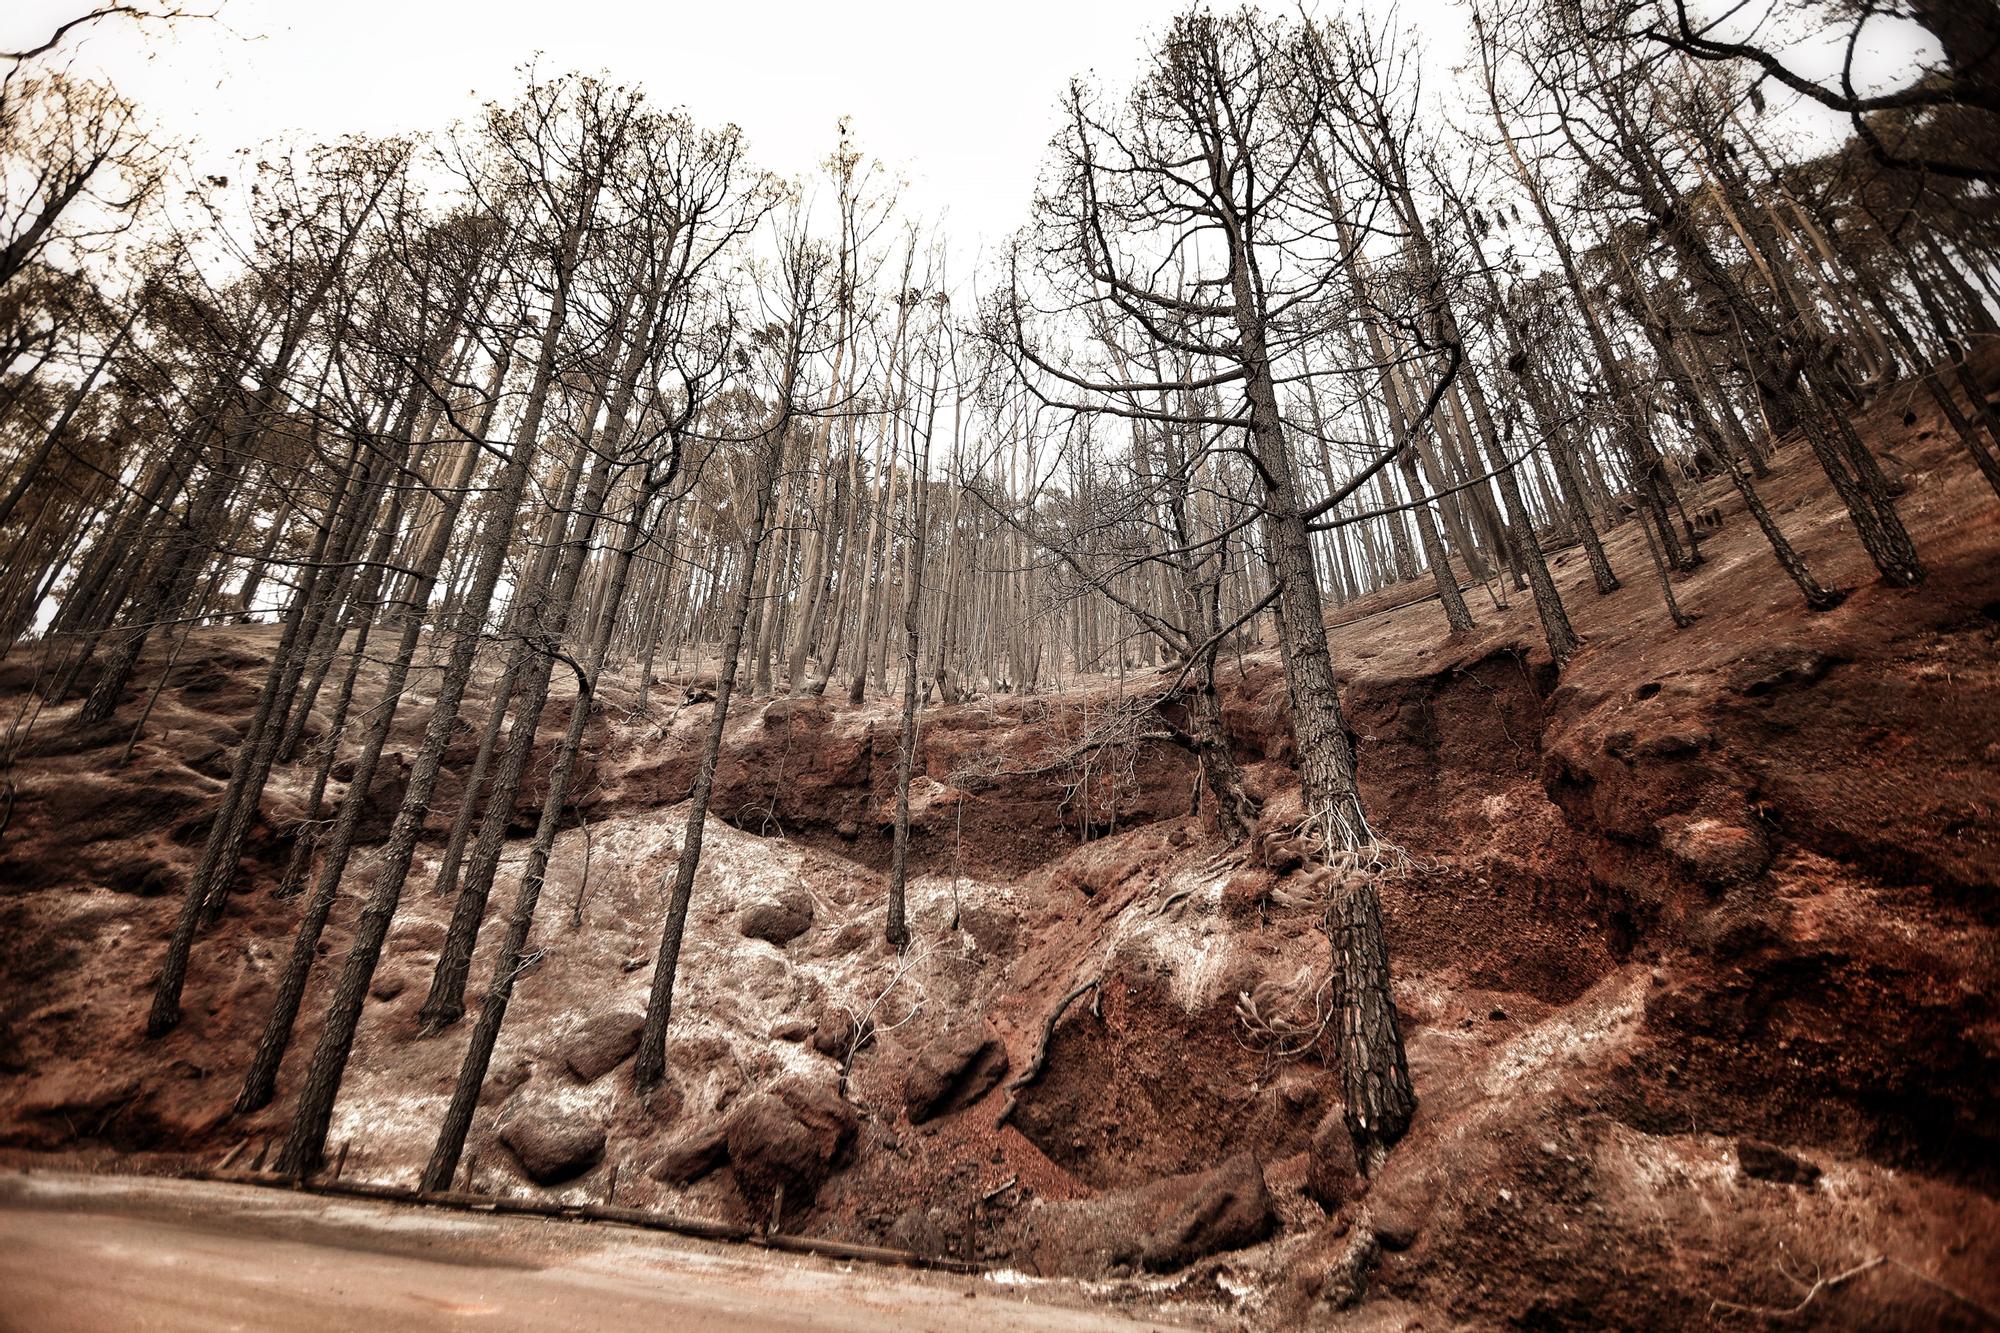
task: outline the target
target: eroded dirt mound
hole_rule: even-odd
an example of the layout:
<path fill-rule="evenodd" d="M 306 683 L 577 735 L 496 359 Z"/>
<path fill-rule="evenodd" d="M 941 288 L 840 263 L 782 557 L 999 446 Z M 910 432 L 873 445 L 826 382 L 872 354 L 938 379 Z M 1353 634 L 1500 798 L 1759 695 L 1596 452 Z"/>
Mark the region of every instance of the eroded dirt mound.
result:
<path fill-rule="evenodd" d="M 709 704 L 625 680 L 602 691 L 579 783 L 467 1152 L 462 1188 L 625 1204 L 739 1222 L 767 1221 L 782 1184 L 787 1229 L 989 1260 L 1034 1274 L 1127 1275 L 1106 1298 L 1261 1324 L 1335 1317 L 1323 1298 L 1355 1235 L 1377 1238 L 1364 1307 L 1381 1321 L 1672 1328 L 1794 1306 L 1835 1327 L 1975 1327 L 2000 1301 L 2000 1044 L 1992 886 L 2000 876 L 2000 530 L 1990 498 L 1929 417 L 1893 399 L 1875 418 L 1910 469 L 1909 519 L 1932 573 L 1914 593 L 1879 586 L 1796 446 L 1768 490 L 1773 511 L 1824 580 L 1853 590 L 1838 610 L 1807 616 L 1735 503 L 1678 596 L 1701 619 L 1672 632 L 1629 527 L 1608 542 L 1628 587 L 1599 599 L 1575 550 L 1556 553 L 1556 573 L 1587 646 L 1558 680 L 1540 647 L 1532 606 L 1472 592 L 1479 629 L 1452 639 L 1409 584 L 1339 611 L 1332 637 L 1368 810 L 1402 857 L 1380 887 L 1419 1110 L 1408 1139 L 1366 1180 L 1314 1136 L 1339 1110 L 1324 1034 L 1328 950 L 1295 877 L 1219 844 L 1189 808 L 1194 768 L 1172 745 L 1148 743 L 1085 775 L 1065 756 L 1112 681 L 928 709 L 914 807 L 913 949 L 900 960 L 881 939 L 896 726 L 889 705 L 748 699 L 730 727 L 682 962 L 665 1086 L 640 1099 L 628 1065 Z M 280 767 L 223 922 L 197 944 L 183 1025 L 154 1043 L 140 1035 L 154 970 L 261 669 L 268 630 L 194 634 L 125 764 L 133 711 L 85 735 L 46 709 L 18 754 L 0 860 L 0 1136 L 13 1150 L 154 1165 L 256 1163 L 285 1124 L 324 1001 L 315 987 L 271 1108 L 244 1118 L 229 1111 L 300 907 L 272 895 L 308 770 Z M 354 1176 L 410 1184 L 427 1156 L 462 1053 L 464 1026 L 423 1039 L 416 1021 L 452 906 L 429 891 L 462 778 L 444 782 L 364 1017 L 332 1131 Z M 1226 722 L 1272 827 L 1297 816 L 1282 678 L 1272 652 L 1248 652 L 1222 672 Z M 376 851 L 359 852 L 314 980 L 340 964 Z M 390 748 L 413 751 L 427 700 L 409 700 Z M 11 714 L 34 676 L 21 657 L 0 667 Z M 524 844 L 505 858 L 490 910 L 503 913 Z M 552 744 L 574 701 L 556 700 L 542 734 Z M 475 997 L 493 963 L 489 937 L 474 962 Z M 478 742 L 469 725 L 454 750 L 462 771 Z M 541 802 L 533 764 L 521 817 Z"/>

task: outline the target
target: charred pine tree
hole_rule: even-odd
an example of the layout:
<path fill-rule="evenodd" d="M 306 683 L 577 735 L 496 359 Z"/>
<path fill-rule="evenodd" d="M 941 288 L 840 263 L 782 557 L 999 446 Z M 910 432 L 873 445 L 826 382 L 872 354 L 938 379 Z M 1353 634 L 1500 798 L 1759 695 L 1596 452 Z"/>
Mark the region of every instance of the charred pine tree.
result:
<path fill-rule="evenodd" d="M 786 238 L 782 276 L 788 319 L 766 337 L 778 363 L 776 397 L 754 430 L 741 440 L 741 503 L 749 515 L 741 538 L 741 581 L 723 645 L 709 727 L 695 777 L 649 995 L 646 1017 L 633 1069 L 636 1084 L 642 1092 L 656 1086 L 666 1073 L 666 1039 L 679 960 L 730 703 L 759 586 L 759 560 L 768 535 L 778 478 L 800 415 L 799 391 L 803 361 L 819 340 L 824 319 L 826 257 L 795 235 Z"/>
<path fill-rule="evenodd" d="M 279 1172 L 299 1179 L 317 1166 L 363 1004 L 402 891 L 482 636 L 480 631 L 506 558 L 511 533 L 553 387 L 574 287 L 611 163 L 619 156 L 634 109 L 630 96 L 588 80 L 573 79 L 530 88 L 520 110 L 496 110 L 489 119 L 487 138 L 504 161 L 546 163 L 552 154 L 562 154 L 566 169 L 527 179 L 531 211 L 514 224 L 536 234 L 547 257 L 549 300 L 533 377 L 509 455 L 494 486 L 493 499 L 500 518 L 483 535 L 451 633 L 451 646 L 427 729 L 413 763 L 405 796 L 392 824 L 375 882 L 364 902 L 346 963 L 341 971 L 278 1164 Z"/>
<path fill-rule="evenodd" d="M 1041 253 L 1037 275 L 1065 300 L 1097 309 L 1105 321 L 1129 320 L 1135 335 L 1196 356 L 1210 370 L 1191 383 L 1135 385 L 1056 363 L 1035 343 L 1018 269 L 1000 314 L 1020 362 L 1051 401 L 1102 412 L 1106 395 L 1232 389 L 1241 406 L 1185 419 L 1240 430 L 1255 477 L 1259 532 L 1271 568 L 1307 827 L 1331 858 L 1353 865 L 1372 864 L 1379 843 L 1363 812 L 1329 647 L 1309 522 L 1346 497 L 1328 497 L 1314 513 L 1300 493 L 1278 390 L 1278 350 L 1297 338 L 1285 319 L 1338 282 L 1335 271 L 1297 261 L 1320 241 L 1303 202 L 1303 130 L 1315 130 L 1313 106 L 1281 116 L 1289 91 L 1308 81 L 1307 37 L 1295 24 L 1195 13 L 1175 20 L 1151 55 L 1123 116 L 1108 113 L 1080 86 L 1073 86 L 1037 222 Z M 1331 884 L 1326 923 L 1340 982 L 1339 1047 L 1349 1129 L 1371 1161 L 1405 1132 L 1415 1104 L 1390 992 L 1373 875 L 1356 872 Z M 1144 257 L 1189 227 L 1213 233 L 1215 263 L 1162 290 L 1158 262 Z"/>

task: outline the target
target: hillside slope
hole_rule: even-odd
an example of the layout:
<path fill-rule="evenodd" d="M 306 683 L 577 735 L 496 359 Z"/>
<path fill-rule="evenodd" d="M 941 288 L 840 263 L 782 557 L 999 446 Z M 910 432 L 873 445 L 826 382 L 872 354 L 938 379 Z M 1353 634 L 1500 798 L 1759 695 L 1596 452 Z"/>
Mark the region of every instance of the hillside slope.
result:
<path fill-rule="evenodd" d="M 1990 494 L 1923 405 L 1893 393 L 1868 420 L 1911 484 L 1902 508 L 1932 573 L 1913 593 L 1877 584 L 1801 445 L 1784 450 L 1768 503 L 1824 582 L 1854 590 L 1835 611 L 1807 615 L 1727 487 L 1709 486 L 1725 522 L 1677 593 L 1698 623 L 1674 632 L 1629 526 L 1608 543 L 1626 587 L 1599 599 L 1574 548 L 1555 567 L 1586 648 L 1557 680 L 1524 594 L 1506 611 L 1472 591 L 1478 630 L 1452 639 L 1412 584 L 1338 611 L 1332 640 L 1370 812 L 1408 861 L 1382 892 L 1419 1109 L 1411 1134 L 1364 1188 L 1314 1138 L 1337 1087 L 1317 1043 L 1286 1057 L 1248 1030 L 1239 1005 L 1311 1021 L 1327 962 L 1315 906 L 1188 813 L 1194 766 L 1173 747 L 1141 743 L 1084 772 L 1053 760 L 1117 688 L 1110 680 L 925 712 L 910 956 L 900 964 L 880 936 L 897 724 L 887 705 L 750 701 L 732 721 L 676 997 L 668 1092 L 642 1103 L 622 1063 L 645 995 L 706 704 L 636 714 L 632 680 L 606 692 L 536 926 L 540 956 L 516 993 L 468 1151 L 474 1190 L 616 1201 L 741 1222 L 763 1219 L 782 1180 L 786 1230 L 986 1259 L 1018 1270 L 1099 1280 L 1103 1300 L 1203 1320 L 1674 1328 L 1800 1304 L 1829 1326 L 1981 1327 L 2000 1301 L 2000 1035 L 1993 886 L 2000 872 L 2000 526 Z M 104 731 L 72 735 L 63 708 L 42 712 L 19 755 L 0 855 L 0 1138 L 15 1159 L 168 1170 L 239 1152 L 245 1166 L 286 1123 L 324 997 L 310 1000 L 273 1106 L 249 1118 L 230 1113 L 299 905 L 271 894 L 304 779 L 274 778 L 240 892 L 196 950 L 182 1026 L 154 1043 L 141 1036 L 152 976 L 272 632 L 249 626 L 194 634 L 125 764 L 137 698 Z M 444 786 L 361 1030 L 332 1131 L 352 1177 L 411 1184 L 429 1151 L 463 1049 L 464 1027 L 420 1039 L 415 1022 L 450 907 L 427 888 L 459 791 Z M 1222 672 L 1228 726 L 1274 822 L 1296 798 L 1276 654 L 1250 652 Z M 1361 1306 L 1341 1316 L 1319 1299 L 1349 1223 L 1364 1210 L 1387 1246 Z M 371 860 L 352 868 L 316 981 L 339 961 Z M 32 660 L 0 667 L 0 704 L 25 714 Z M 401 749 L 414 749 L 427 678 L 398 721 Z M 491 912 L 503 914 L 523 842 L 504 864 Z M 473 968 L 475 994 L 491 966 L 492 929 Z"/>

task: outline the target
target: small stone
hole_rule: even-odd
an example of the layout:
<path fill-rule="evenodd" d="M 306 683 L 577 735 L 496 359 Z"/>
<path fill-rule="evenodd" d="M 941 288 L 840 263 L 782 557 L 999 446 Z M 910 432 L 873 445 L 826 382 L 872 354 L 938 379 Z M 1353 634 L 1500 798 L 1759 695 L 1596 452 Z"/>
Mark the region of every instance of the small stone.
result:
<path fill-rule="evenodd" d="M 1305 1190 L 1330 1213 L 1336 1212 L 1356 1194 L 1359 1172 L 1343 1106 L 1335 1105 L 1322 1117 L 1310 1141 Z"/>
<path fill-rule="evenodd" d="M 837 931 L 827 951 L 829 956 L 840 957 L 867 952 L 884 941 L 883 933 L 879 926 L 859 921 L 851 921 Z"/>
<path fill-rule="evenodd" d="M 1302 1111 L 1315 1105 L 1321 1098 L 1321 1080 L 1308 1071 L 1301 1069 L 1290 1069 L 1280 1073 L 1273 1083 L 1272 1090 L 1280 1101 L 1289 1109 L 1295 1112 Z"/>
<path fill-rule="evenodd" d="M 1772 851 L 1760 830 L 1711 818 L 1699 818 L 1664 832 L 1662 847 L 1682 864 L 1697 881 L 1708 887 L 1726 887 L 1758 878 L 1770 863 Z"/>
<path fill-rule="evenodd" d="M 389 952 L 393 956 L 409 953 L 436 956 L 447 939 L 447 928 L 440 922 L 414 919 L 397 922 L 388 939 Z"/>
<path fill-rule="evenodd" d="M 889 1228 L 886 1240 L 891 1247 L 920 1255 L 941 1255 L 947 1253 L 949 1242 L 941 1222 L 939 1210 L 913 1207 L 896 1218 Z"/>
<path fill-rule="evenodd" d="M 851 1142 L 859 1118 L 830 1082 L 819 1084 L 792 1080 L 768 1092 L 753 1093 L 737 1103 L 728 1121 L 727 1146 L 733 1173 L 744 1196 L 760 1206 L 782 1185 L 785 1189 L 787 1207 L 801 1207 L 811 1201 L 817 1189 Z"/>
<path fill-rule="evenodd" d="M 1225 917 L 1234 920 L 1252 917 L 1269 902 L 1277 882 L 1273 874 L 1260 866 L 1248 866 L 1234 873 L 1223 887 L 1221 895 L 1221 911 Z"/>
<path fill-rule="evenodd" d="M 654 1179 L 674 1187 L 685 1187 L 709 1174 L 728 1160 L 726 1125 L 721 1122 L 714 1122 L 706 1127 L 678 1140 L 667 1148 L 648 1173 Z"/>
<path fill-rule="evenodd" d="M 810 929 L 814 919 L 812 898 L 801 888 L 791 886 L 762 901 L 754 903 L 745 909 L 739 918 L 738 929 L 745 937 L 763 940 L 781 948 Z"/>
<path fill-rule="evenodd" d="M 828 1007 L 820 1012 L 812 1034 L 812 1047 L 820 1053 L 836 1060 L 844 1060 L 848 1054 L 857 1030 L 856 1019 L 844 1010 Z"/>
<path fill-rule="evenodd" d="M 1254 1244 L 1268 1236 L 1278 1223 L 1277 1213 L 1260 1165 L 1251 1153 L 1240 1153 L 1197 1180 L 1183 1204 L 1140 1242 L 1140 1260 L 1146 1269 L 1156 1272 L 1172 1271 L 1214 1253 Z"/>
<path fill-rule="evenodd" d="M 1740 960 L 1782 943 L 1782 933 L 1777 922 L 1770 918 L 1770 904 L 1733 904 L 1735 910 L 1725 910 L 1717 914 L 1706 931 L 1712 956 L 1722 961 Z"/>
<path fill-rule="evenodd" d="M 635 1011 L 609 1011 L 589 1017 L 570 1034 L 564 1048 L 565 1063 L 580 1082 L 589 1083 L 601 1077 L 632 1056 L 638 1047 L 645 1023 L 645 1016 Z"/>
<path fill-rule="evenodd" d="M 1735 688 L 1748 697 L 1762 697 L 1783 688 L 1816 684 L 1834 666 L 1839 664 L 1837 659 L 1817 649 L 1795 644 L 1776 644 L 1765 648 L 1745 659 L 1746 668 Z"/>
<path fill-rule="evenodd" d="M 1384 1180 L 1370 1193 L 1370 1224 L 1384 1250 L 1401 1251 L 1413 1245 L 1421 1233 L 1431 1207 L 1431 1188 L 1427 1180 L 1418 1172 L 1405 1172 L 1392 1181 Z"/>
<path fill-rule="evenodd" d="M 904 1076 L 904 1101 L 912 1125 L 971 1105 L 998 1084 L 1008 1069 L 1006 1046 L 981 1023 L 957 1026 L 926 1045 Z"/>
<path fill-rule="evenodd" d="M 512 1111 L 501 1130 L 500 1137 L 514 1152 L 530 1179 L 542 1185 L 557 1184 L 585 1173 L 602 1158 L 607 1136 L 602 1125 L 578 1116 L 573 1110 L 549 1099 L 527 1100 L 517 1097 Z"/>
<path fill-rule="evenodd" d="M 960 911 L 961 927 L 971 936 L 981 951 L 987 954 L 1004 957 L 1013 953 L 1018 941 L 1018 924 L 1014 913 L 1000 906 L 975 903 L 967 903 Z"/>
<path fill-rule="evenodd" d="M 1636 740 L 1631 749 L 1631 753 L 1642 758 L 1676 758 L 1696 754 L 1713 746 L 1713 735 L 1707 728 L 1696 725 L 1690 725 L 1678 728 L 1669 728 Z"/>
<path fill-rule="evenodd" d="M 399 752 L 381 757 L 364 798 L 360 813 L 351 837 L 356 844 L 365 845 L 386 840 L 396 815 L 402 805 L 410 771 L 410 763 Z"/>
<path fill-rule="evenodd" d="M 489 1073 L 482 1091 L 482 1101 L 497 1105 L 505 1101 L 533 1076 L 534 1068 L 532 1062 L 525 1056 L 517 1054 L 495 1064 Z"/>
<path fill-rule="evenodd" d="M 1401 1208 L 1380 1208 L 1373 1219 L 1373 1230 L 1383 1249 L 1393 1252 L 1405 1250 L 1414 1244 L 1421 1232 L 1421 1224 L 1414 1215 Z"/>

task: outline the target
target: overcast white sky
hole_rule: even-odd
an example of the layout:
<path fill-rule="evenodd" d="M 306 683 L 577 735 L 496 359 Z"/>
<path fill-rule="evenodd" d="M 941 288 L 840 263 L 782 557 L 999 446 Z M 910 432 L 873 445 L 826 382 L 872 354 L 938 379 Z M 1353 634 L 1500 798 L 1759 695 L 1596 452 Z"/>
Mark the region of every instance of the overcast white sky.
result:
<path fill-rule="evenodd" d="M 990 247 L 1022 220 L 1059 94 L 1071 74 L 1093 70 L 1120 82 L 1135 67 L 1145 39 L 1180 7 L 1176 0 L 996 0 L 967 4 L 888 0 L 706 0 L 490 0 L 479 4 L 415 0 L 223 0 L 219 22 L 183 22 L 171 30 L 104 25 L 77 49 L 77 68 L 106 73 L 169 133 L 225 154 L 292 130 L 313 138 L 439 128 L 518 85 L 517 66 L 533 57 L 550 74 L 578 68 L 641 84 L 656 103 L 684 106 L 703 123 L 735 122 L 747 132 L 758 164 L 786 175 L 809 173 L 834 144 L 838 117 L 851 115 L 860 147 L 912 182 L 904 198 L 914 213 L 944 221 L 957 251 L 983 238 Z M 21 46 L 86 7 L 83 0 L 0 0 L 0 46 Z M 1403 0 L 1407 16 L 1451 13 L 1445 0 Z"/>
<path fill-rule="evenodd" d="M 684 106 L 702 123 L 734 122 L 747 131 L 757 163 L 787 176 L 809 175 L 834 144 L 838 118 L 850 115 L 861 148 L 911 183 L 903 196 L 907 211 L 945 227 L 960 280 L 977 248 L 991 250 L 1025 218 L 1034 176 L 1055 122 L 1055 104 L 1069 76 L 1090 71 L 1121 84 L 1136 67 L 1145 43 L 1186 0 L 944 0 L 449 0 L 180 0 L 190 8 L 216 8 L 217 19 L 165 25 L 99 24 L 67 48 L 76 69 L 109 77 L 172 137 L 198 145 L 197 164 L 203 171 L 230 172 L 229 154 L 295 131 L 308 140 L 438 129 L 519 85 L 518 67 L 532 58 L 550 74 L 576 69 L 641 84 L 656 103 Z M 1464 12 L 1450 0 L 1397 0 L 1396 18 L 1416 31 L 1427 49 L 1426 84 L 1437 90 L 1464 44 Z M 88 7 L 89 0 L 0 0 L 0 47 L 18 49 Z M 1353 0 L 1362 11 L 1379 20 L 1382 0 Z M 1880 62 L 1907 71 L 1907 50 Z M 1292 10 L 1292 0 L 1266 0 L 1275 9 Z"/>

